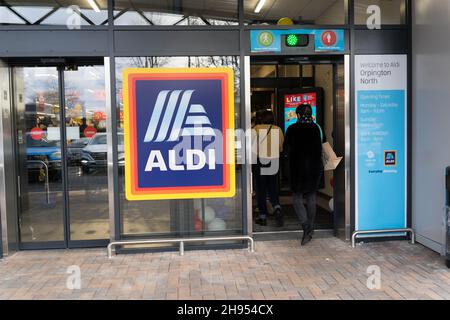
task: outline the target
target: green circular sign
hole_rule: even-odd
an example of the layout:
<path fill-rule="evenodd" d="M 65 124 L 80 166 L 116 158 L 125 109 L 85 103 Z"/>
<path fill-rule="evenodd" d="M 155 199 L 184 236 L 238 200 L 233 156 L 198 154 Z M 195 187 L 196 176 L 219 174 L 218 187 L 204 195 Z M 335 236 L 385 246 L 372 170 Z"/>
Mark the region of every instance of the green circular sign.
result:
<path fill-rule="evenodd" d="M 263 46 L 268 47 L 272 45 L 274 41 L 274 38 L 272 33 L 270 32 L 264 31 L 266 32 L 261 32 L 258 37 L 258 42 Z"/>
<path fill-rule="evenodd" d="M 297 46 L 299 42 L 299 38 L 298 36 L 294 34 L 291 34 L 286 37 L 286 42 L 287 46 Z"/>

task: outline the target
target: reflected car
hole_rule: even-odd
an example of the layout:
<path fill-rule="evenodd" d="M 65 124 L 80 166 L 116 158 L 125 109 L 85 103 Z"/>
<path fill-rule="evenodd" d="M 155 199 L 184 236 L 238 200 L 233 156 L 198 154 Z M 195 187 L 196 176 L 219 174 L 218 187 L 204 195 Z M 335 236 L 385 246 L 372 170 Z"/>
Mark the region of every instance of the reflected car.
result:
<path fill-rule="evenodd" d="M 91 138 L 87 146 L 82 149 L 82 161 L 81 159 L 82 171 L 85 173 L 89 173 L 93 171 L 93 170 L 106 169 L 107 165 L 107 137 L 106 133 L 98 133 L 93 137 Z M 124 164 L 124 137 L 123 133 L 118 133 L 118 161 L 119 169 L 123 168 Z"/>
<path fill-rule="evenodd" d="M 55 141 L 47 140 L 44 138 L 37 140 L 33 139 L 30 134 L 27 133 L 26 140 L 27 163 L 29 179 L 35 181 L 39 181 L 40 177 L 42 178 L 42 174 L 47 175 L 46 168 L 48 168 L 48 176 L 49 180 L 59 180 L 61 177 L 61 158 L 60 141 Z"/>
<path fill-rule="evenodd" d="M 82 156 L 83 154 L 83 150 L 88 144 L 90 140 L 90 138 L 79 138 L 81 139 L 76 139 L 71 141 L 71 142 L 67 147 L 67 161 L 69 166 L 77 166 L 81 165 Z"/>

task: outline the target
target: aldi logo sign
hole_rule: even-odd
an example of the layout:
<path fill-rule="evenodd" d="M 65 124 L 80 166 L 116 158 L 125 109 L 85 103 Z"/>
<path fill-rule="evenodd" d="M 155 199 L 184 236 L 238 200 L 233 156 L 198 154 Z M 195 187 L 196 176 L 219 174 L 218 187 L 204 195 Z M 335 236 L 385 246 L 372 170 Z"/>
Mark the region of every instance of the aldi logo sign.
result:
<path fill-rule="evenodd" d="M 126 199 L 134 200 L 183 199 L 233 197 L 235 193 L 234 134 L 234 76 L 231 68 L 213 68 L 155 69 L 125 69 L 123 75 L 123 90 L 125 137 L 125 171 Z"/>

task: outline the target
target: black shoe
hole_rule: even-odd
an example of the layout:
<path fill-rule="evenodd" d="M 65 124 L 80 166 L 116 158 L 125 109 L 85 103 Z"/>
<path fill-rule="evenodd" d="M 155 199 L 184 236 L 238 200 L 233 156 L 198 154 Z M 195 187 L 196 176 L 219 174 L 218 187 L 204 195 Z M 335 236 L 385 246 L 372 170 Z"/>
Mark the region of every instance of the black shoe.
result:
<path fill-rule="evenodd" d="M 314 227 L 311 225 L 310 224 L 307 230 L 308 235 L 312 237 L 314 234 Z"/>
<path fill-rule="evenodd" d="M 284 221 L 283 216 L 281 210 L 281 208 L 277 208 L 276 210 L 275 208 L 274 214 L 276 219 L 277 225 L 275 226 L 279 227 L 283 227 L 284 225 Z"/>
<path fill-rule="evenodd" d="M 267 219 L 263 218 L 257 218 L 255 221 L 256 224 L 263 226 L 267 226 Z"/>
<path fill-rule="evenodd" d="M 276 222 L 277 220 L 277 222 L 276 226 L 280 228 L 284 226 L 284 220 L 281 216 L 280 218 L 277 218 Z"/>
<path fill-rule="evenodd" d="M 306 245 L 306 244 L 312 240 L 312 236 L 305 232 L 304 232 L 301 243 L 302 246 Z"/>
<path fill-rule="evenodd" d="M 302 225 L 303 232 L 303 236 L 301 242 L 302 247 L 312 240 L 312 235 L 310 234 L 311 230 L 311 226 L 307 223 Z"/>

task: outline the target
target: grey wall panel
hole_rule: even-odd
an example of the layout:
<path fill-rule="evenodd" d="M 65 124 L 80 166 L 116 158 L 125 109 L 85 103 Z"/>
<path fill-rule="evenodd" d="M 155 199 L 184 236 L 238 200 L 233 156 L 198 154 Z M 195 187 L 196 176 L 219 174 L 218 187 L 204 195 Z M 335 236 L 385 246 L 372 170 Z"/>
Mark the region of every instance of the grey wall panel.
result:
<path fill-rule="evenodd" d="M 239 31 L 219 31 L 179 31 L 175 32 L 171 31 L 115 31 L 114 35 L 114 39 L 115 54 L 119 56 L 144 56 L 169 55 L 173 56 L 194 55 L 239 55 Z"/>
<path fill-rule="evenodd" d="M 0 46 L 0 57 L 33 57 L 56 56 L 106 56 L 108 53 L 108 42 L 107 31 L 97 31 L 53 30 L 31 31 L 24 31 L 17 30 L 13 31 L 0 31 L 0 43 L 5 44 Z"/>
<path fill-rule="evenodd" d="M 363 29 L 359 30 L 355 30 L 355 40 L 353 46 L 354 54 L 393 54 L 408 53 L 408 31 L 405 29 L 388 29 L 374 30 Z"/>
<path fill-rule="evenodd" d="M 450 2 L 446 0 L 415 0 L 413 14 L 413 192 L 412 196 L 413 214 L 413 224 L 418 235 L 418 241 L 438 252 L 444 242 L 444 234 L 442 226 L 443 207 L 445 202 L 445 190 L 444 177 L 445 167 L 450 165 L 450 64 L 450 42 L 448 41 L 450 32 Z"/>

